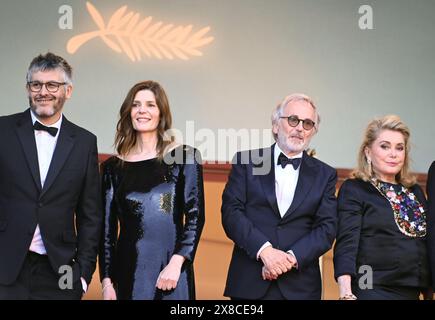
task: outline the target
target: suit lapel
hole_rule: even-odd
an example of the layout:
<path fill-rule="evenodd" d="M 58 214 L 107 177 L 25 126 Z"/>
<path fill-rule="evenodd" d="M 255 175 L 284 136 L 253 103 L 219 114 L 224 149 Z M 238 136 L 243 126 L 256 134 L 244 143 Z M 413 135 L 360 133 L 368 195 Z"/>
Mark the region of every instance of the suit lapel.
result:
<path fill-rule="evenodd" d="M 70 122 L 63 115 L 62 124 L 60 130 L 58 139 L 53 155 L 47 175 L 42 192 L 41 196 L 43 196 L 53 183 L 61 170 L 71 151 L 75 141 L 75 136 L 74 129 Z"/>
<path fill-rule="evenodd" d="M 289 208 L 283 218 L 284 219 L 292 214 L 302 203 L 309 193 L 313 185 L 314 181 L 319 169 L 316 165 L 312 160 L 310 156 L 307 155 L 305 151 L 304 151 L 297 184 L 294 197 L 290 207 Z"/>
<path fill-rule="evenodd" d="M 273 158 L 274 160 L 274 144 L 272 147 L 263 149 L 263 162 L 259 165 L 253 165 L 256 166 L 264 166 L 264 168 L 270 168 L 267 173 L 263 175 L 259 175 L 259 179 L 260 179 L 263 190 L 270 205 L 275 213 L 280 217 L 279 209 L 277 203 L 275 188 L 275 176 Z"/>
<path fill-rule="evenodd" d="M 30 112 L 30 108 L 28 110 L 22 113 L 22 117 L 17 123 L 16 131 L 22 146 L 24 154 L 33 178 L 38 190 L 41 191 L 41 184 L 37 151 L 36 147 L 36 143 Z"/>

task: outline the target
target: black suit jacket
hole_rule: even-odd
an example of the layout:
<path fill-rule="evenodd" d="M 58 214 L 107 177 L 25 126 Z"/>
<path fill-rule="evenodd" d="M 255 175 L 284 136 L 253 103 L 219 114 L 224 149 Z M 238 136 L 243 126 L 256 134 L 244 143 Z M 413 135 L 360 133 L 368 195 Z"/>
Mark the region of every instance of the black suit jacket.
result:
<path fill-rule="evenodd" d="M 347 179 L 339 190 L 338 203 L 339 223 L 336 243 L 334 249 L 334 262 L 335 278 L 347 274 L 352 276 L 354 286 L 358 283 L 358 278 L 368 276 L 365 267 L 360 270 L 360 267 L 366 265 L 371 267 L 373 271 L 373 284 L 377 285 L 400 286 L 428 287 L 430 278 L 427 255 L 426 238 L 413 238 L 402 234 L 396 224 L 391 204 L 371 183 L 356 179 Z M 423 192 L 417 184 L 410 189 L 414 194 L 426 210 L 426 200 Z"/>
<path fill-rule="evenodd" d="M 429 169 L 427 183 L 428 204 L 427 225 L 427 245 L 429 256 L 430 265 L 432 277 L 432 288 L 435 288 L 435 162 L 433 162 Z"/>
<path fill-rule="evenodd" d="M 55 150 L 43 188 L 41 186 L 37 152 L 30 112 L 29 109 L 23 113 L 0 117 L 0 190 L 0 284 L 5 285 L 11 284 L 16 280 L 29 248 L 37 224 L 39 224 L 42 238 L 52 267 L 57 274 L 61 265 L 72 265 L 75 282 L 81 275 L 89 285 L 96 265 L 96 259 L 102 221 L 96 137 L 92 134 L 63 118 Z"/>
<path fill-rule="evenodd" d="M 336 232 L 336 207 L 335 186 L 337 177 L 335 169 L 308 155 L 304 152 L 294 198 L 288 212 L 281 218 L 278 208 L 275 191 L 275 177 L 273 159 L 274 145 L 269 148 L 237 153 L 233 162 L 231 173 L 223 194 L 222 213 L 222 223 L 227 236 L 235 242 L 224 295 L 228 296 L 249 299 L 258 299 L 265 295 L 271 282 L 262 279 L 262 262 L 256 259 L 257 252 L 265 242 L 269 241 L 274 247 L 285 251 L 293 250 L 298 262 L 298 268 L 279 276 L 277 282 L 282 293 L 287 299 L 321 299 L 321 281 L 319 265 L 319 257 L 331 248 Z M 266 168 L 266 174 L 257 175 L 260 168 Z"/>

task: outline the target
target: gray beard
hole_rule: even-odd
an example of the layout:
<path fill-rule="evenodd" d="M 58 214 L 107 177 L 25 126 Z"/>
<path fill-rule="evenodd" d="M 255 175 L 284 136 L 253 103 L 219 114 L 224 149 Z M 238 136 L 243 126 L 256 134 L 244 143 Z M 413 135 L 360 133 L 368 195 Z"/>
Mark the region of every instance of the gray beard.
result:
<path fill-rule="evenodd" d="M 309 141 L 306 141 L 303 145 L 297 146 L 295 146 L 291 144 L 289 144 L 286 137 L 278 135 L 277 139 L 278 138 L 277 142 L 282 151 L 283 151 L 287 154 L 292 153 L 299 153 L 303 151 L 308 147 Z"/>
<path fill-rule="evenodd" d="M 45 118 L 49 118 L 51 117 L 62 110 L 64 104 L 66 99 L 64 97 L 56 98 L 51 109 L 49 113 L 39 111 L 37 105 L 33 103 L 32 99 L 29 95 L 28 100 L 29 98 L 29 105 L 34 114 L 40 118 L 44 119 Z M 45 109 L 44 107 L 44 111 L 48 111 Z"/>

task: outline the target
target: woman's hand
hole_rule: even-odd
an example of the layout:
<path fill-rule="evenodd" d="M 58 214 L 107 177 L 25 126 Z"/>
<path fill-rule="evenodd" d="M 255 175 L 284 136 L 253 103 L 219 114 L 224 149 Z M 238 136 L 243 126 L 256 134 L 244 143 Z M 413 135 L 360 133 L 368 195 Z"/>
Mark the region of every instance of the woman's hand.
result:
<path fill-rule="evenodd" d="M 185 260 L 184 256 L 174 254 L 168 264 L 160 273 L 156 283 L 156 287 L 164 291 L 168 290 L 172 290 L 176 288 L 180 275 L 182 266 Z"/>
<path fill-rule="evenodd" d="M 117 300 L 117 298 L 115 290 L 113 286 L 113 284 L 110 278 L 104 278 L 102 282 L 102 288 L 103 300 Z"/>
<path fill-rule="evenodd" d="M 351 286 L 351 276 L 349 275 L 343 275 L 339 277 L 338 276 L 337 280 L 339 287 L 339 300 L 357 300 L 357 297 L 352 293 Z"/>

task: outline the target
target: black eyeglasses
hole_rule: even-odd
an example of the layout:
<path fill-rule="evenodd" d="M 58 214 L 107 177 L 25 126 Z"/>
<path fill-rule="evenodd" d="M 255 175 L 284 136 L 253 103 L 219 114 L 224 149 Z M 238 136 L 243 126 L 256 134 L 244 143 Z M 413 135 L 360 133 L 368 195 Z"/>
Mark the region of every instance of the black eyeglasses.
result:
<path fill-rule="evenodd" d="M 315 126 L 315 122 L 309 119 L 300 119 L 296 116 L 293 115 L 286 117 L 279 117 L 285 119 L 289 120 L 288 121 L 288 124 L 292 127 L 297 127 L 301 121 L 302 123 L 302 125 L 305 130 L 310 130 Z"/>
<path fill-rule="evenodd" d="M 48 92 L 52 93 L 56 93 L 59 89 L 59 87 L 66 84 L 66 82 L 58 82 L 52 81 L 44 83 L 37 81 L 30 81 L 32 82 L 28 82 L 27 84 L 30 90 L 31 91 L 36 93 L 41 91 L 44 84 Z"/>

